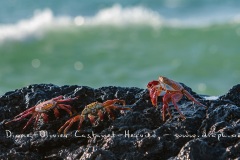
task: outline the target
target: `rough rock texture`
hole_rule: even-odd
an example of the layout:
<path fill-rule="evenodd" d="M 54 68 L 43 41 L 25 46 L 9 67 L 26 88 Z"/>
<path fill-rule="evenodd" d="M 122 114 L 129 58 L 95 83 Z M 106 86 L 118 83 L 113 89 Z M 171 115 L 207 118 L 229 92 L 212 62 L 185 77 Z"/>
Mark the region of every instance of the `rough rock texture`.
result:
<path fill-rule="evenodd" d="M 186 120 L 182 120 L 171 103 L 170 106 L 173 116 L 172 120 L 168 118 L 164 123 L 162 120 L 161 108 L 162 104 L 162 97 L 159 97 L 159 107 L 157 111 L 151 104 L 147 89 L 116 87 L 111 86 L 95 89 L 84 86 L 64 86 L 60 87 L 52 84 L 35 84 L 14 91 L 8 92 L 0 98 L 0 159 L 85 159 L 110 160 L 125 159 L 129 160 L 140 159 L 152 160 L 157 159 L 231 159 L 240 159 L 240 85 L 236 85 L 226 94 L 215 99 L 207 96 L 200 96 L 195 93 L 188 87 L 182 84 L 193 96 L 208 107 L 207 109 L 201 106 L 194 105 L 184 97 L 178 104 L 181 111 L 186 116 Z M 127 107 L 131 107 L 133 111 L 114 111 L 116 119 L 112 120 L 105 116 L 104 121 L 100 121 L 97 126 L 92 126 L 88 120 L 84 121 L 80 132 L 76 132 L 77 128 L 77 123 L 72 126 L 67 135 L 58 134 L 57 131 L 70 116 L 64 111 L 60 110 L 61 115 L 59 119 L 56 119 L 52 111 L 48 112 L 49 118 L 49 122 L 44 124 L 41 118 L 35 131 L 31 124 L 23 134 L 21 132 L 29 117 L 23 120 L 6 125 L 5 123 L 28 108 L 62 94 L 66 98 L 79 96 L 79 99 L 68 103 L 80 113 L 87 104 L 96 101 L 103 102 L 107 100 L 118 98 L 126 101 Z"/>

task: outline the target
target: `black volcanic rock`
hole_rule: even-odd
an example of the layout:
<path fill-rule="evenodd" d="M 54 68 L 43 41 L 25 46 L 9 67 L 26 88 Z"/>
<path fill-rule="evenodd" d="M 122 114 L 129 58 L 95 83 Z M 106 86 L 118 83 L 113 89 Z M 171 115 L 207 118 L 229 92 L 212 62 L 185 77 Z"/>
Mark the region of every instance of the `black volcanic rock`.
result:
<path fill-rule="evenodd" d="M 161 110 L 162 102 L 162 97 L 159 97 L 158 109 L 152 106 L 147 90 L 134 87 L 118 87 L 112 86 L 95 89 L 85 86 L 78 86 L 76 85 L 60 87 L 52 84 L 35 84 L 13 91 L 5 93 L 0 99 L 0 159 L 96 159 L 100 160 L 111 159 L 145 159 L 149 160 L 162 159 L 240 159 L 240 85 L 236 85 L 226 94 L 216 98 L 198 95 L 185 85 L 181 84 L 198 100 L 208 107 L 193 105 L 185 96 L 179 103 L 179 108 L 186 117 L 186 120 L 182 120 L 170 102 L 169 106 L 172 112 L 173 117 L 171 120 L 167 115 L 167 120 L 163 123 Z M 48 114 L 49 116 L 49 122 L 44 124 L 41 118 L 35 131 L 32 124 L 22 133 L 22 129 L 29 118 L 9 124 L 4 124 L 15 116 L 29 108 L 43 101 L 59 96 L 62 95 L 66 98 L 72 98 L 77 96 L 80 98 L 68 103 L 80 114 L 86 105 L 96 101 L 102 102 L 112 99 L 121 99 L 126 101 L 126 107 L 130 107 L 132 111 L 113 111 L 116 119 L 111 121 L 106 114 L 104 120 L 99 122 L 97 126 L 92 126 L 89 120 L 84 121 L 80 132 L 77 132 L 77 123 L 72 126 L 67 135 L 57 133 L 58 129 L 71 117 L 65 111 L 60 110 L 61 117 L 57 120 L 51 110 Z"/>

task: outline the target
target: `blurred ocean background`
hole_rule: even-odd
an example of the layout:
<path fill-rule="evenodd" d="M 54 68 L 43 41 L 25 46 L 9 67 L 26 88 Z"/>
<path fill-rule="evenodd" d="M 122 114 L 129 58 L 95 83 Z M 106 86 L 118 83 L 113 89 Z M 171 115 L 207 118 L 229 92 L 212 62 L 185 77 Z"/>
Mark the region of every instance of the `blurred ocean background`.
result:
<path fill-rule="evenodd" d="M 131 86 L 145 88 L 148 82 L 155 79 L 160 75 L 166 76 L 176 81 L 184 83 L 198 93 L 208 95 L 221 95 L 225 93 L 234 85 L 240 83 L 240 0 L 127 0 L 116 1 L 112 0 L 93 0 L 89 1 L 81 0 L 51 0 L 47 1 L 17 0 L 0 0 L 0 96 L 6 92 L 21 88 L 31 84 L 42 83 L 52 83 L 60 86 L 65 85 L 85 85 L 95 88 L 112 85 L 126 87 Z"/>

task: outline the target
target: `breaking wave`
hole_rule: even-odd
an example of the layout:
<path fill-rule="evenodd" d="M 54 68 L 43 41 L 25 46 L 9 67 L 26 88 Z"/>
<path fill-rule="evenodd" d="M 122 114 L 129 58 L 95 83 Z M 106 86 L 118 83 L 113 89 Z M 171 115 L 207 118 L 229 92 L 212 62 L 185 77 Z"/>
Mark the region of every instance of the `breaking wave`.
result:
<path fill-rule="evenodd" d="M 211 25 L 215 23 L 240 23 L 240 15 L 236 15 L 231 19 L 223 20 L 219 21 L 215 21 L 207 17 L 202 19 L 190 18 L 185 19 L 167 18 L 163 17 L 157 12 L 146 8 L 141 6 L 123 8 L 121 5 L 117 4 L 109 8 L 103 9 L 93 16 L 88 17 L 79 15 L 75 17 L 65 16 L 54 16 L 53 12 L 49 8 L 41 11 L 35 11 L 31 19 L 24 19 L 20 20 L 14 24 L 0 24 L 0 42 L 4 42 L 5 40 L 9 40 L 13 39 L 16 40 L 20 40 L 25 38 L 29 36 L 41 36 L 50 28 L 60 27 L 85 26 L 91 26 L 106 25 L 119 26 L 140 25 L 144 25 L 154 27 L 168 26 L 169 27 L 186 27 L 207 26 Z"/>

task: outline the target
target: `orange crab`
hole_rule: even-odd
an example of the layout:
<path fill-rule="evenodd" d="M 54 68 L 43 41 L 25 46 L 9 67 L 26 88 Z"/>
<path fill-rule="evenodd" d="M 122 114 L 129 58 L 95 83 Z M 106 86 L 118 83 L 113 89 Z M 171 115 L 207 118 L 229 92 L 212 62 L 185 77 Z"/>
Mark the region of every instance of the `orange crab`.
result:
<path fill-rule="evenodd" d="M 68 102 L 75 100 L 79 97 L 64 99 L 63 98 L 62 94 L 61 96 L 56 97 L 38 104 L 38 105 L 32 107 L 28 109 L 14 117 L 14 119 L 10 121 L 5 123 L 6 124 L 8 124 L 12 122 L 19 121 L 30 115 L 32 115 L 31 117 L 25 125 L 22 131 L 24 131 L 27 127 L 28 125 L 32 123 L 35 118 L 34 128 L 36 128 L 39 118 L 42 117 L 44 121 L 44 122 L 48 122 L 48 115 L 45 113 L 51 110 L 55 111 L 54 112 L 55 117 L 59 118 L 60 114 L 58 110 L 58 109 L 62 109 L 66 111 L 70 116 L 72 115 L 71 106 L 63 103 Z"/>
<path fill-rule="evenodd" d="M 95 118 L 98 117 L 102 121 L 104 117 L 104 113 L 106 112 L 109 114 L 110 118 L 114 119 L 115 118 L 111 110 L 116 110 L 114 109 L 121 110 L 131 110 L 131 108 L 124 107 L 117 105 L 116 104 L 116 103 L 120 103 L 124 106 L 125 106 L 125 102 L 124 100 L 114 99 L 112 100 L 108 100 L 103 103 L 98 102 L 94 102 L 85 106 L 85 107 L 81 113 L 77 115 L 65 122 L 65 123 L 58 131 L 60 134 L 64 129 L 64 134 L 66 134 L 69 129 L 75 122 L 79 121 L 78 128 L 79 131 L 81 127 L 84 120 L 88 119 L 86 118 L 88 117 L 93 126 L 94 124 L 95 126 Z"/>
<path fill-rule="evenodd" d="M 184 94 L 189 100 L 190 100 L 194 103 L 206 107 L 206 106 L 197 101 L 188 91 L 184 89 L 184 88 L 181 84 L 166 77 L 162 76 L 160 76 L 158 80 L 159 81 L 154 80 L 148 83 L 147 87 L 149 91 L 150 96 L 153 106 L 157 107 L 157 102 L 158 96 L 163 95 L 163 114 L 162 112 L 163 121 L 165 121 L 165 113 L 167 108 L 170 118 L 172 117 L 168 106 L 168 104 L 171 100 L 176 109 L 179 113 L 181 117 L 181 118 L 185 119 L 185 116 L 182 114 L 177 105 L 177 102 L 181 100 Z"/>

